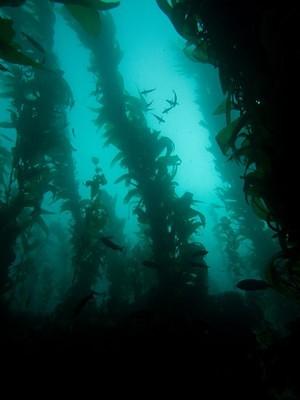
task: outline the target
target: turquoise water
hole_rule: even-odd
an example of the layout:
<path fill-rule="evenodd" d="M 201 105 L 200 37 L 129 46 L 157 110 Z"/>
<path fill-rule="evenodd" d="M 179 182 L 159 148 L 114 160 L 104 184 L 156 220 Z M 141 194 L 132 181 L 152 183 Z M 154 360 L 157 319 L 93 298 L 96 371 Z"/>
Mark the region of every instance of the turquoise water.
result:
<path fill-rule="evenodd" d="M 217 69 L 209 65 L 200 66 L 187 58 L 184 52 L 185 42 L 153 0 L 123 0 L 120 6 L 110 11 L 116 30 L 116 39 L 123 55 L 118 68 L 124 82 L 125 95 L 139 97 L 141 91 L 155 89 L 144 97 L 151 109 L 143 113 L 148 128 L 172 140 L 180 161 L 174 178 L 176 195 L 178 199 L 187 192 L 192 193 L 194 201 L 193 208 L 204 215 L 206 222 L 190 236 L 189 241 L 204 245 L 208 252 L 206 256 L 208 283 L 207 289 L 209 293 L 220 293 L 236 289 L 236 282 L 243 277 L 260 275 L 262 260 L 256 261 L 255 237 L 248 237 L 240 221 L 233 208 L 237 205 L 239 210 L 247 209 L 251 214 L 243 196 L 241 179 L 242 169 L 234 167 L 235 183 L 228 179 L 228 163 L 216 144 L 215 136 L 225 123 L 225 115 L 212 117 L 213 111 L 224 98 L 220 85 Z M 61 5 L 55 5 L 54 52 L 58 59 L 59 67 L 73 94 L 74 104 L 66 111 L 67 125 L 67 134 L 72 150 L 73 170 L 81 201 L 90 197 L 90 187 L 86 184 L 94 176 L 95 164 L 92 160 L 96 157 L 107 182 L 103 189 L 111 197 L 116 217 L 122 221 L 117 233 L 110 229 L 111 220 L 105 230 L 116 240 L 120 240 L 126 249 L 125 259 L 133 257 L 128 263 L 132 266 L 138 246 L 146 252 L 139 255 L 138 264 L 151 256 L 151 238 L 141 234 L 144 227 L 140 225 L 134 212 L 138 200 L 123 201 L 129 190 L 124 182 L 114 183 L 127 169 L 112 161 L 118 152 L 114 144 L 105 145 L 105 126 L 98 128 L 94 122 L 97 116 L 96 110 L 101 102 L 93 93 L 99 83 L 90 68 L 91 52 L 87 46 L 83 46 L 77 33 L 64 18 Z M 70 212 L 61 211 L 62 201 L 53 200 L 51 193 L 47 191 L 43 198 L 43 207 L 51 213 L 43 216 L 49 230 L 43 243 L 43 248 L 38 250 L 32 261 L 39 276 L 40 282 L 50 280 L 54 288 L 59 280 L 61 287 L 72 287 L 74 270 L 72 258 L 76 252 L 72 230 L 73 219 Z M 233 233 L 221 234 L 215 232 L 223 217 L 228 218 Z M 108 271 L 102 272 L 96 283 L 107 290 L 110 284 Z M 2 118 L 9 118 L 10 99 L 3 99 Z M 163 112 L 176 93 L 178 105 L 167 114 Z M 4 144 L 8 150 L 12 150 L 16 134 L 13 129 L 7 129 L 14 141 Z M 220 194 L 220 190 L 228 191 L 231 203 L 226 203 Z M 16 266 L 24 255 L 17 251 Z M 63 232 L 64 242 L 59 240 L 59 229 Z M 31 283 L 21 289 L 26 293 L 30 287 Z M 59 302 L 59 295 L 55 289 L 55 302 Z M 159 123 L 156 116 L 164 117 L 163 123 Z M 258 225 L 268 235 L 265 225 Z M 40 288 L 35 297 L 38 302 Z M 260 265 L 252 269 L 252 263 Z M 37 306 L 37 310 L 42 310 L 43 306 Z"/>
<path fill-rule="evenodd" d="M 176 176 L 178 196 L 187 191 L 194 193 L 196 199 L 203 202 L 199 208 L 204 212 L 208 211 L 210 203 L 218 203 L 218 198 L 215 192 L 216 188 L 222 186 L 222 179 L 214 168 L 214 157 L 209 150 L 212 133 L 198 123 L 204 119 L 196 102 L 197 86 L 202 83 L 204 91 L 205 75 L 199 75 L 196 83 L 194 77 L 189 75 L 189 70 L 184 75 L 177 72 L 187 62 L 194 64 L 186 58 L 182 51 L 184 42 L 152 0 L 141 1 L 127 0 L 118 8 L 111 11 L 115 21 L 117 35 L 123 55 L 120 67 L 120 71 L 124 79 L 126 91 L 134 96 L 138 96 L 138 90 L 157 88 L 149 96 L 149 100 L 153 102 L 153 111 L 146 114 L 149 127 L 160 130 L 174 141 L 176 152 L 182 161 Z M 99 156 L 104 173 L 108 180 L 107 189 L 112 196 L 117 196 L 117 214 L 126 219 L 125 231 L 131 244 L 138 241 L 136 221 L 132 212 L 132 205 L 124 205 L 122 198 L 126 193 L 126 188 L 112 183 L 123 173 L 119 166 L 111 167 L 110 163 L 116 153 L 112 145 L 102 149 L 103 143 L 101 132 L 97 131 L 92 121 L 96 116 L 89 108 L 97 105 L 91 95 L 95 85 L 92 73 L 88 73 L 89 52 L 82 47 L 75 34 L 62 17 L 58 17 L 56 27 L 56 51 L 66 78 L 73 90 L 75 101 L 75 105 L 69 116 L 70 126 L 74 128 L 76 136 L 72 138 L 72 142 L 77 151 L 73 153 L 76 163 L 78 178 L 83 195 L 87 190 L 83 183 L 88 179 L 94 168 L 90 161 L 92 156 Z M 218 280 L 222 280 L 222 291 L 227 268 L 217 266 L 224 263 L 224 256 L 220 253 L 211 232 L 211 225 L 208 217 L 207 227 L 199 236 L 206 245 L 214 248 L 213 255 L 208 254 L 208 260 L 213 266 L 210 275 L 214 285 L 218 287 Z M 151 112 L 158 114 L 166 107 L 166 99 L 172 98 L 175 89 L 180 105 L 167 116 L 166 123 L 161 126 Z M 217 71 L 215 73 L 216 84 L 218 85 Z"/>

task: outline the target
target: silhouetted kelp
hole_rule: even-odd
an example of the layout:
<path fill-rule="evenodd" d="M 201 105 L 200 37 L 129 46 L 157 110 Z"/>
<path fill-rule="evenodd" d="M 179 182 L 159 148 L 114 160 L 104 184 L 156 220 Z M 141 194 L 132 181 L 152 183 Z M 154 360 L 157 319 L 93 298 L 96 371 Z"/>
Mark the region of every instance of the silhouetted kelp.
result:
<path fill-rule="evenodd" d="M 246 199 L 252 206 L 254 210 L 274 231 L 279 240 L 282 250 L 268 268 L 268 274 L 275 286 L 280 282 L 277 289 L 299 298 L 299 250 L 300 246 L 299 193 L 294 189 L 298 179 L 296 162 L 298 149 L 293 119 L 290 115 L 297 115 L 297 110 L 294 103 L 286 100 L 294 96 L 295 86 L 300 87 L 296 64 L 291 56 L 297 47 L 296 16 L 288 7 L 284 9 L 272 2 L 265 1 L 245 5 L 240 2 L 184 0 L 178 1 L 157 0 L 157 4 L 170 19 L 178 33 L 187 40 L 186 54 L 196 61 L 211 64 L 218 68 L 222 88 L 227 97 L 225 102 L 218 107 L 216 114 L 224 112 L 226 116 L 226 127 L 219 132 L 216 138 L 223 153 L 233 159 L 240 161 L 244 166 L 243 182 Z M 240 115 L 232 120 L 232 111 L 238 111 Z M 277 30 L 277 20 L 283 21 Z"/>
<path fill-rule="evenodd" d="M 61 74 L 56 72 L 57 64 L 55 57 L 51 51 L 53 44 L 53 34 L 54 16 L 51 5 L 37 2 L 31 2 L 26 9 L 16 9 L 7 11 L 13 18 L 15 22 L 23 21 L 21 30 L 21 23 L 16 30 L 16 35 L 22 35 L 24 30 L 29 31 L 43 43 L 47 49 L 47 54 L 43 56 L 51 71 L 21 67 L 11 67 L 9 76 L 3 78 L 6 91 L 2 94 L 11 101 L 11 127 L 16 128 L 16 138 L 10 166 L 9 178 L 5 185 L 5 193 L 2 208 L 8 223 L 3 223 L 1 234 L 9 241 L 1 253 L 8 260 L 1 263 L 1 272 L 6 271 L 6 282 L 9 278 L 8 269 L 15 260 L 15 249 L 17 245 L 20 260 L 18 264 L 13 266 L 15 284 L 21 270 L 30 275 L 33 270 L 26 268 L 34 252 L 43 244 L 43 240 L 36 240 L 36 229 L 41 229 L 40 235 L 44 236 L 44 240 L 49 236 L 49 230 L 43 216 L 51 213 L 43 208 L 43 202 L 46 194 L 51 194 L 53 200 L 62 202 L 62 208 L 67 205 L 73 217 L 75 225 L 80 223 L 79 198 L 75 179 L 71 145 L 68 138 L 67 127 L 66 110 L 74 104 L 71 91 Z M 39 46 L 34 46 L 29 42 L 31 52 L 35 58 L 41 57 Z M 13 237 L 8 233 L 15 225 Z M 4 254 L 10 254 L 9 258 Z M 4 280 L 1 284 L 6 285 Z M 4 239 L 1 244 L 5 244 Z"/>
<path fill-rule="evenodd" d="M 106 140 L 106 144 L 112 144 L 120 151 L 113 162 L 118 162 L 129 171 L 117 180 L 117 182 L 125 181 L 128 186 L 132 186 L 124 200 L 129 203 L 134 197 L 138 198 L 134 211 L 140 224 L 148 226 L 147 233 L 151 237 L 152 258 L 159 267 L 157 271 L 160 283 L 164 290 L 167 298 L 168 291 L 176 290 L 177 286 L 184 283 L 184 272 L 187 266 L 183 254 L 196 230 L 205 225 L 205 218 L 201 213 L 193 208 L 194 201 L 192 193 L 186 193 L 180 197 L 176 196 L 174 178 L 181 161 L 177 155 L 173 155 L 174 145 L 169 138 L 161 136 L 160 132 L 150 130 L 147 126 L 143 111 L 134 97 L 128 95 L 125 91 L 122 78 L 118 71 L 118 65 L 121 59 L 121 52 L 115 38 L 113 22 L 109 14 L 102 17 L 102 28 L 101 35 L 96 38 L 89 34 L 71 21 L 83 44 L 91 50 L 91 70 L 97 78 L 96 89 L 94 93 L 99 99 L 100 106 L 98 110 L 98 115 L 95 122 L 99 128 L 104 127 L 104 133 Z"/>

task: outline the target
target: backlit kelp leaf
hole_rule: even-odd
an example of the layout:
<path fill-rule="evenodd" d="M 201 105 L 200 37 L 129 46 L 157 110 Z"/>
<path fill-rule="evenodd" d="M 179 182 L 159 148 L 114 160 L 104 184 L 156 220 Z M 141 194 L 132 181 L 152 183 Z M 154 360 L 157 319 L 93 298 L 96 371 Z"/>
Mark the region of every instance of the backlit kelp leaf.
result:
<path fill-rule="evenodd" d="M 244 126 L 247 122 L 248 116 L 247 114 L 244 114 L 231 122 L 217 134 L 216 139 L 217 142 L 220 148 L 224 155 L 227 155 L 228 150 L 232 147 L 240 131 Z"/>
<path fill-rule="evenodd" d="M 207 46 L 205 42 L 204 42 L 200 44 L 193 50 L 193 51 L 192 55 L 196 61 L 203 63 L 209 63 L 211 62 L 210 58 L 208 54 L 208 50 Z"/>
<path fill-rule="evenodd" d="M 241 162 L 241 159 L 244 158 L 247 160 L 247 164 L 249 165 L 250 160 L 252 164 L 252 160 L 251 159 L 253 155 L 253 148 L 250 146 L 244 146 L 240 148 L 235 150 L 233 154 L 229 157 L 229 160 L 234 160 L 238 162 Z"/>
<path fill-rule="evenodd" d="M 226 105 L 227 99 L 224 99 L 215 110 L 213 113 L 214 116 L 221 115 L 221 114 L 225 114 L 226 112 Z"/>
<path fill-rule="evenodd" d="M 14 64 L 18 64 L 26 66 L 30 66 L 41 69 L 45 68 L 40 64 L 21 52 L 16 44 L 12 44 L 2 43 L 0 45 L 0 58 L 4 59 L 4 60 Z"/>
<path fill-rule="evenodd" d="M 125 197 L 124 199 L 124 203 L 129 203 L 129 202 L 133 197 L 138 196 L 139 196 L 139 192 L 137 188 L 133 188 L 135 189 L 131 189 Z"/>
<path fill-rule="evenodd" d="M 231 146 L 233 142 L 233 140 L 236 136 L 236 130 L 239 125 L 239 124 L 241 117 L 239 117 L 233 121 L 227 126 L 224 128 L 217 134 L 216 139 L 219 146 L 224 155 L 226 155 Z"/>
<path fill-rule="evenodd" d="M 199 47 L 196 47 L 195 49 L 194 45 L 190 46 L 186 46 L 183 51 L 184 51 L 184 53 L 190 60 L 194 62 L 209 63 L 209 59 L 208 55 L 203 48 Z"/>
<path fill-rule="evenodd" d="M 114 183 L 117 184 L 123 181 L 126 181 L 124 182 L 128 185 L 130 182 L 132 178 L 130 174 L 129 173 L 125 173 L 127 174 L 124 174 L 117 179 L 116 179 Z"/>
<path fill-rule="evenodd" d="M 270 212 L 266 206 L 264 202 L 261 198 L 257 197 L 253 197 L 252 196 L 251 201 L 252 208 L 256 215 L 261 219 L 267 221 L 270 215 Z"/>
<path fill-rule="evenodd" d="M 68 11 L 79 24 L 84 31 L 93 36 L 98 36 L 101 31 L 101 23 L 100 16 L 97 10 L 95 9 L 85 7 L 76 5 L 64 5 Z"/>
<path fill-rule="evenodd" d="M 111 162 L 111 167 L 113 167 L 117 162 L 121 161 L 124 157 L 123 152 L 119 152 L 113 159 Z"/>

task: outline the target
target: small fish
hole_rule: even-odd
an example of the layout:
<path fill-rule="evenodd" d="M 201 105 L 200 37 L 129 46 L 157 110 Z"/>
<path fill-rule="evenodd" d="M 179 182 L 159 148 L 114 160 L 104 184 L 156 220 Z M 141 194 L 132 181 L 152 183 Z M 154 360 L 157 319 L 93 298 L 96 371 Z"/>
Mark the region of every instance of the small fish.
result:
<path fill-rule="evenodd" d="M 73 127 L 72 129 L 72 133 L 73 137 L 76 137 L 75 133 L 75 129 Z"/>
<path fill-rule="evenodd" d="M 271 287 L 266 281 L 257 279 L 246 279 L 239 281 L 236 286 L 238 288 L 245 291 L 249 291 L 264 290 Z"/>
<path fill-rule="evenodd" d="M 144 265 L 146 267 L 155 269 L 159 268 L 158 264 L 156 262 L 152 261 L 146 261 L 148 260 L 144 261 L 143 260 L 142 265 Z"/>
<path fill-rule="evenodd" d="M 155 114 L 152 113 L 153 116 L 157 119 L 159 123 L 165 123 L 165 120 L 159 116 Z"/>
<path fill-rule="evenodd" d="M 166 114 L 174 108 L 175 107 L 171 106 L 167 108 L 162 111 L 163 114 Z"/>
<path fill-rule="evenodd" d="M 146 103 L 145 107 L 146 105 L 146 111 L 149 111 L 153 109 L 151 108 L 150 108 L 153 103 L 153 99 L 151 102 L 147 103 Z"/>
<path fill-rule="evenodd" d="M 156 88 L 154 88 L 152 89 L 144 90 L 140 92 L 142 95 L 146 95 L 156 90 Z"/>
<path fill-rule="evenodd" d="M 178 102 L 177 99 L 177 95 L 175 91 L 173 89 L 174 97 L 172 100 L 168 100 L 167 98 L 166 102 L 173 108 L 175 107 L 180 104 Z"/>
<path fill-rule="evenodd" d="M 110 238 L 111 237 L 102 237 L 101 240 L 103 244 L 107 247 L 111 248 L 113 250 L 122 252 L 124 249 L 124 247 L 118 245 L 113 242 Z"/>
<path fill-rule="evenodd" d="M 32 46 L 36 48 L 37 50 L 43 54 L 45 54 L 45 49 L 34 39 L 29 35 L 24 32 L 21 32 L 23 37 L 24 37 L 30 42 Z"/>

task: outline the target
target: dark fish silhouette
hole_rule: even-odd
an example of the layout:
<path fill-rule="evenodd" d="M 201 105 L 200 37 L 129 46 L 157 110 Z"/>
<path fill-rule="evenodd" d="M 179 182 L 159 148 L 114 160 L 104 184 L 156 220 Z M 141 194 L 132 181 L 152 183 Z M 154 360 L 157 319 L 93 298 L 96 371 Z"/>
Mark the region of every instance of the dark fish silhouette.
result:
<path fill-rule="evenodd" d="M 257 279 L 245 279 L 240 281 L 239 281 L 236 286 L 238 288 L 245 291 L 250 291 L 263 290 L 267 289 L 271 287 L 266 281 Z"/>
<path fill-rule="evenodd" d="M 147 103 L 146 103 L 145 107 L 146 105 L 146 111 L 149 111 L 153 109 L 149 107 L 153 104 L 153 99 L 151 102 Z"/>
<path fill-rule="evenodd" d="M 146 95 L 156 90 L 156 88 L 151 89 L 145 90 L 144 90 L 140 92 L 140 94 L 145 95 Z"/>
<path fill-rule="evenodd" d="M 151 114 L 158 120 L 159 123 L 165 123 L 165 120 L 159 116 L 155 114 Z"/>
<path fill-rule="evenodd" d="M 110 249 L 117 251 L 121 251 L 121 253 L 124 249 L 124 247 L 118 245 L 111 240 L 110 237 L 102 237 L 101 240 L 103 244 L 107 247 L 112 248 Z"/>
<path fill-rule="evenodd" d="M 175 106 L 179 105 L 176 92 L 173 90 L 174 98 L 172 100 L 168 100 L 167 98 L 166 102 L 168 102 L 172 108 L 177 107 Z"/>
<path fill-rule="evenodd" d="M 163 114 L 166 114 L 174 108 L 175 107 L 171 106 L 167 108 L 162 111 Z"/>

